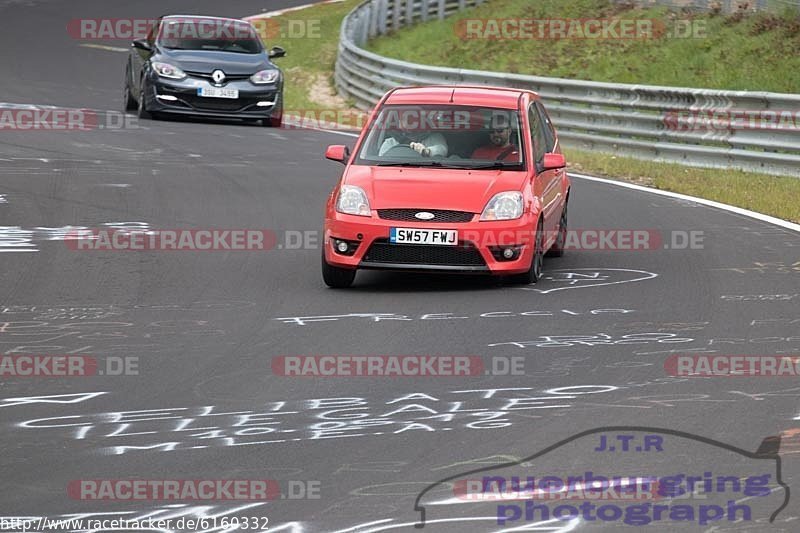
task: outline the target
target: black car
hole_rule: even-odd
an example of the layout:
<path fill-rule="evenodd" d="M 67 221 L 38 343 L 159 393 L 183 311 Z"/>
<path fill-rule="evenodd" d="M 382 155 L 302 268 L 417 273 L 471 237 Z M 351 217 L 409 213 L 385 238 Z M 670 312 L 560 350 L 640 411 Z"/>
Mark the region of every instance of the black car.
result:
<path fill-rule="evenodd" d="M 161 113 L 210 116 L 226 118 L 259 119 L 265 126 L 280 126 L 283 112 L 283 74 L 271 60 L 285 55 L 285 51 L 278 46 L 266 51 L 254 27 L 248 21 L 215 17 L 171 15 L 159 18 L 150 30 L 146 39 L 138 39 L 132 42 L 126 68 L 124 95 L 125 110 L 136 110 L 140 118 L 157 117 Z"/>

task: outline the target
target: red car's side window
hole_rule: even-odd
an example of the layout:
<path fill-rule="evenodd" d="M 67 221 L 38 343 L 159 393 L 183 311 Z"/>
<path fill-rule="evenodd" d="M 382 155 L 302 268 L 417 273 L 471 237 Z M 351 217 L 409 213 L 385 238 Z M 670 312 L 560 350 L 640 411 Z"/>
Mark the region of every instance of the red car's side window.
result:
<path fill-rule="evenodd" d="M 541 163 L 547 150 L 547 141 L 544 132 L 544 128 L 534 104 L 530 104 L 528 111 L 528 115 L 531 139 L 534 153 L 534 159 L 537 164 Z"/>
<path fill-rule="evenodd" d="M 536 101 L 536 107 L 538 112 L 543 126 L 543 130 L 546 141 L 546 152 L 552 152 L 555 146 L 555 130 L 541 102 Z"/>

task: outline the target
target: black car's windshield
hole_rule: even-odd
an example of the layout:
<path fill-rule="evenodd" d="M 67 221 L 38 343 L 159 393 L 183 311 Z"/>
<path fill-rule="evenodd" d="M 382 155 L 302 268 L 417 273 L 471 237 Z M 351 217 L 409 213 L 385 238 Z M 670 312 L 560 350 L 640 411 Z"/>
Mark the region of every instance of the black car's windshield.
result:
<path fill-rule="evenodd" d="M 159 45 L 167 49 L 176 50 L 195 50 L 220 51 L 249 54 L 256 54 L 262 52 L 263 48 L 259 36 L 250 24 L 240 21 L 221 19 L 200 19 L 194 20 L 178 19 L 176 20 L 164 20 L 159 30 L 158 41 Z"/>
<path fill-rule="evenodd" d="M 382 108 L 378 116 L 371 124 L 364 142 L 361 147 L 357 163 L 369 165 L 386 166 L 524 170 L 523 144 L 519 116 L 516 110 L 483 107 L 448 105 L 387 105 Z"/>

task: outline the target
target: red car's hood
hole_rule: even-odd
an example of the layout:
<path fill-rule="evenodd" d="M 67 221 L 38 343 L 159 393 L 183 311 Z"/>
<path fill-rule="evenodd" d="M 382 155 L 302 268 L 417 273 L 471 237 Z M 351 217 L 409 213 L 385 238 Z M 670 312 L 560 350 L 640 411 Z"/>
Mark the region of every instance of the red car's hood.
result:
<path fill-rule="evenodd" d="M 348 168 L 344 183 L 361 187 L 367 193 L 372 209 L 401 208 L 442 209 L 481 213 L 490 198 L 496 193 L 511 190 L 521 190 L 527 174 L 519 171 L 485 170 L 480 171 L 421 168 L 375 167 L 355 165 Z"/>

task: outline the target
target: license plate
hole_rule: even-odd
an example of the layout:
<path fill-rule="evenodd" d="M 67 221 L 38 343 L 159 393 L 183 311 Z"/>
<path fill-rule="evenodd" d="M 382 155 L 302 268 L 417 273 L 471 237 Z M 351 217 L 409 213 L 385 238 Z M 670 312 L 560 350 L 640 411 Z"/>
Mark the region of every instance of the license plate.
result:
<path fill-rule="evenodd" d="M 397 244 L 414 244 L 437 245 L 458 245 L 458 234 L 457 230 L 418 229 L 410 228 L 391 228 L 390 237 L 390 242 Z"/>
<path fill-rule="evenodd" d="M 238 89 L 229 88 L 209 87 L 198 87 L 197 92 L 198 96 L 205 97 L 219 98 L 238 99 Z"/>

